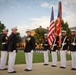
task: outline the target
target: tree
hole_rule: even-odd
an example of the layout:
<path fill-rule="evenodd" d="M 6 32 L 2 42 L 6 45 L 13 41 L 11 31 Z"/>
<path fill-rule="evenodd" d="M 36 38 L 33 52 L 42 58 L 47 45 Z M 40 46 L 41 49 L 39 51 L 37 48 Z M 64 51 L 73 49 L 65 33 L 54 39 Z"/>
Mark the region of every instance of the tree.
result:
<path fill-rule="evenodd" d="M 17 43 L 20 43 L 21 39 L 20 33 L 18 31 L 16 35 L 17 39 Z"/>
<path fill-rule="evenodd" d="M 42 26 L 41 26 L 35 30 L 35 35 L 34 36 L 36 40 L 37 45 L 38 44 L 41 44 L 44 38 L 44 34 L 48 31 L 47 30 L 42 28 Z"/>
<path fill-rule="evenodd" d="M 62 22 L 61 26 L 62 24 L 61 28 L 62 30 L 66 30 L 68 36 L 70 36 L 71 31 L 70 30 L 69 26 L 67 22 L 64 23 L 63 19 Z"/>
<path fill-rule="evenodd" d="M 4 28 L 5 30 L 5 25 L 2 23 L 1 22 L 0 20 L 0 34 Z"/>
<path fill-rule="evenodd" d="M 2 24 L 0 20 L 0 37 L 2 33 L 3 28 L 4 29 L 5 29 L 5 25 L 3 23 Z M 0 41 L 0 49 L 1 47 L 1 39 Z"/>

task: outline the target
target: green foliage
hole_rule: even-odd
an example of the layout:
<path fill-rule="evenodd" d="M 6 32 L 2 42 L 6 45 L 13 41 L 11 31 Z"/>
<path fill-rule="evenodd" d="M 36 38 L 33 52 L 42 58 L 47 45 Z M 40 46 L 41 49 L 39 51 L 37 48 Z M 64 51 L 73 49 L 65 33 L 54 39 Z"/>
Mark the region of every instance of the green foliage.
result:
<path fill-rule="evenodd" d="M 2 23 L 1 22 L 0 20 L 0 37 L 2 33 L 2 31 L 5 27 L 6 26 Z M 0 42 L 0 49 L 1 47 L 1 40 Z"/>
<path fill-rule="evenodd" d="M 34 36 L 36 40 L 37 45 L 38 44 L 41 44 L 44 38 L 44 34 L 46 33 L 46 29 L 43 29 L 41 26 L 35 30 L 35 35 Z"/>
<path fill-rule="evenodd" d="M 70 36 L 71 32 L 69 26 L 67 22 L 63 23 L 65 22 L 62 20 L 62 24 L 61 28 L 62 30 L 66 30 L 67 31 L 67 35 Z"/>
<path fill-rule="evenodd" d="M 17 39 L 17 43 L 19 43 L 21 41 L 21 37 L 19 32 L 18 31 L 16 35 Z"/>
<path fill-rule="evenodd" d="M 0 34 L 5 27 L 3 23 L 2 24 L 0 20 Z"/>

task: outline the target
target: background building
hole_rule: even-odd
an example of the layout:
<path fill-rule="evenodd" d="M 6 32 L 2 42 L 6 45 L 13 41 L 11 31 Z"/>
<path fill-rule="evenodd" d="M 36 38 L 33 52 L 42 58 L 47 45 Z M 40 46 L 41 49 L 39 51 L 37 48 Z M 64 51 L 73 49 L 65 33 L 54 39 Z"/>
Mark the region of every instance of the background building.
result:
<path fill-rule="evenodd" d="M 42 44 L 42 41 L 41 40 L 43 40 L 43 38 L 40 38 L 40 37 L 44 37 L 44 35 L 47 31 L 45 28 L 43 28 L 40 26 L 41 27 L 31 30 L 31 35 L 35 37 L 35 40 L 36 40 L 36 49 L 42 49 L 43 48 L 41 44 Z M 25 44 L 25 38 L 26 38 L 26 36 L 23 37 L 21 37 L 21 40 L 20 43 L 17 44 L 17 47 L 19 50 L 23 50 L 25 48 L 26 44 Z M 38 33 L 36 31 L 37 31 L 37 29 L 40 29 L 41 28 L 41 31 L 44 31 L 43 35 L 37 36 L 37 38 L 36 38 L 36 34 Z M 41 41 L 40 43 L 38 43 L 39 41 Z M 40 39 L 38 39 L 39 37 Z M 38 41 L 38 42 L 37 41 Z"/>

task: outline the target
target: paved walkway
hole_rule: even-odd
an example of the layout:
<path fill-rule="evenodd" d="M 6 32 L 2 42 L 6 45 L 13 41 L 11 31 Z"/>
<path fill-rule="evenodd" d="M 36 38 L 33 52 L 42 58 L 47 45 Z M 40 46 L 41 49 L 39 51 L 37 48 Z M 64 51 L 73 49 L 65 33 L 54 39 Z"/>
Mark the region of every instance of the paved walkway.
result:
<path fill-rule="evenodd" d="M 71 61 L 67 61 L 67 68 L 66 69 L 62 69 L 58 68 L 60 67 L 60 63 L 59 61 L 57 67 L 51 67 L 50 63 L 51 64 L 50 62 L 49 65 L 50 66 L 44 66 L 43 63 L 34 63 L 33 66 L 33 71 L 29 72 L 24 71 L 26 65 L 25 64 L 15 65 L 15 70 L 18 72 L 14 74 L 10 74 L 13 75 L 76 75 L 76 71 L 71 71 Z M 0 75 L 11 75 L 6 71 L 0 71 Z"/>

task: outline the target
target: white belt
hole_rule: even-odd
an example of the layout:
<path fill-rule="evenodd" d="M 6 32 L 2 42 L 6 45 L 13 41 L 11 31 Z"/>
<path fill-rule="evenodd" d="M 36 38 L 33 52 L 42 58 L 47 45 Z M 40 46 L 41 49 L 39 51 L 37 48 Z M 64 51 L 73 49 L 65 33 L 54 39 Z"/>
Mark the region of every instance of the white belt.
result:
<path fill-rule="evenodd" d="M 2 45 L 4 44 L 8 44 L 5 42 L 3 42 Z"/>
<path fill-rule="evenodd" d="M 57 44 L 53 44 L 53 46 L 57 46 Z"/>
<path fill-rule="evenodd" d="M 44 46 L 48 46 L 48 44 L 44 44 Z"/>
<path fill-rule="evenodd" d="M 62 47 L 63 46 L 67 43 L 62 43 Z"/>

